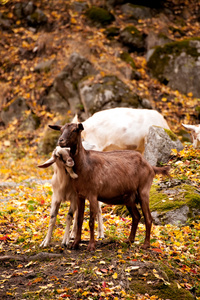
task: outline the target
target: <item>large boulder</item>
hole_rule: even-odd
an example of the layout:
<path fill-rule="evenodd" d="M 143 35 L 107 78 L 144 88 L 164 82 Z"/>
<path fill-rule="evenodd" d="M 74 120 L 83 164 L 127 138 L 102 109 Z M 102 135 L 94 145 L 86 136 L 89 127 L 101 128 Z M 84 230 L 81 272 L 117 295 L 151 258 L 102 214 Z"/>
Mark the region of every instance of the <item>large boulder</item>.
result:
<path fill-rule="evenodd" d="M 200 38 L 190 39 L 178 42 L 169 43 L 163 46 L 159 46 L 154 49 L 154 51 L 151 51 L 151 55 L 148 55 L 148 61 L 147 65 L 149 68 L 153 76 L 157 78 L 160 82 L 165 84 L 174 89 L 186 94 L 191 92 L 195 97 L 199 97 L 200 93 L 200 85 L 198 80 L 196 79 L 200 77 Z"/>
<path fill-rule="evenodd" d="M 145 149 L 144 156 L 150 164 L 154 166 L 168 162 L 170 158 L 172 148 L 173 149 L 177 149 L 175 150 L 180 151 L 184 148 L 182 144 L 175 134 L 171 131 L 157 126 L 152 126 L 149 128 L 149 132 L 147 138 L 147 142 L 145 146 Z"/>
<path fill-rule="evenodd" d="M 70 56 L 68 65 L 62 70 L 62 72 L 57 75 L 53 83 L 52 87 L 46 92 L 48 94 L 41 98 L 40 104 L 45 105 L 47 109 L 51 111 L 60 113 L 61 115 L 65 115 L 69 109 L 72 113 L 76 113 L 77 108 L 81 105 L 78 91 L 77 86 L 80 80 L 87 76 L 92 75 L 97 73 L 92 65 L 86 58 L 75 52 Z"/>
<path fill-rule="evenodd" d="M 136 108 L 142 104 L 140 97 L 135 93 L 130 90 L 129 87 L 115 76 L 106 76 L 95 82 L 93 78 L 87 78 L 79 83 L 79 91 L 82 103 L 85 111 L 88 116 L 100 110 L 105 109 L 123 106 L 124 107 L 132 107 Z"/>

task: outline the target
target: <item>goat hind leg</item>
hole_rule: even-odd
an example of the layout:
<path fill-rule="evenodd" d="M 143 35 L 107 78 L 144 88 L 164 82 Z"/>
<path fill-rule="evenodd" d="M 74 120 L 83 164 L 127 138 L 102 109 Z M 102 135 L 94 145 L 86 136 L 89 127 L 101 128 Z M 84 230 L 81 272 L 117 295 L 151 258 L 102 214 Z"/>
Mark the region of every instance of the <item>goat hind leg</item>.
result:
<path fill-rule="evenodd" d="M 132 219 L 132 225 L 131 230 L 128 241 L 126 242 L 130 243 L 134 242 L 137 229 L 139 221 L 140 221 L 141 216 L 134 202 L 133 205 L 129 206 L 127 206 L 127 208 L 131 215 Z"/>
<path fill-rule="evenodd" d="M 146 249 L 150 247 L 150 236 L 152 224 L 152 218 L 149 206 L 149 196 L 147 195 L 140 195 L 141 199 L 141 206 L 145 221 L 146 231 L 145 240 L 143 245 L 142 246 L 143 249 Z"/>
<path fill-rule="evenodd" d="M 104 234 L 103 221 L 101 206 L 101 202 L 98 202 L 98 210 L 97 214 L 98 228 L 98 234 L 97 238 L 104 238 Z"/>

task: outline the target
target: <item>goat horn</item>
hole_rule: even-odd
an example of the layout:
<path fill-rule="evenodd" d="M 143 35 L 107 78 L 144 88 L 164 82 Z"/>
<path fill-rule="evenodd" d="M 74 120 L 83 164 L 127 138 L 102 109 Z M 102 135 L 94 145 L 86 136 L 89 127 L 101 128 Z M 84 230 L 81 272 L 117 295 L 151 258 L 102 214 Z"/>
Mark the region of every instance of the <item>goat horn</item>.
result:
<path fill-rule="evenodd" d="M 190 124 L 187 125 L 182 123 L 182 126 L 189 130 L 191 130 L 195 131 L 195 126 L 193 125 L 188 125 Z"/>
<path fill-rule="evenodd" d="M 50 166 L 55 162 L 55 158 L 52 156 L 51 158 L 44 163 L 40 165 L 37 166 L 40 168 L 46 168 Z"/>
<path fill-rule="evenodd" d="M 71 123 L 76 123 L 77 124 L 79 122 L 77 113 L 72 120 Z"/>

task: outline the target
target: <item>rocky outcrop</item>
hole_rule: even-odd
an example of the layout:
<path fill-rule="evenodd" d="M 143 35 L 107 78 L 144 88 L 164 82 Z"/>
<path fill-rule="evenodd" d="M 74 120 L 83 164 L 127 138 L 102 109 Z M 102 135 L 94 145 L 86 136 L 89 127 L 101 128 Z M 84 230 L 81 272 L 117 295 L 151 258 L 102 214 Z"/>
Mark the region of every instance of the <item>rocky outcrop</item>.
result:
<path fill-rule="evenodd" d="M 182 144 L 175 134 L 169 130 L 159 127 L 155 126 L 151 126 L 147 137 L 147 141 L 145 147 L 144 157 L 147 159 L 150 164 L 154 166 L 168 162 L 170 158 L 172 148 L 173 149 L 177 149 L 175 150 L 179 151 L 183 149 L 183 145 Z"/>
<path fill-rule="evenodd" d="M 70 110 L 73 114 L 78 113 L 85 112 L 84 118 L 88 117 L 94 113 L 103 109 L 123 106 L 124 107 L 131 107 L 135 108 L 139 107 L 150 108 L 151 105 L 148 99 L 142 99 L 135 93 L 123 82 L 117 77 L 112 75 L 108 76 L 102 76 L 86 58 L 77 53 L 73 53 L 70 58 L 67 66 L 63 70 L 55 79 L 52 86 L 49 90 L 46 91 L 47 95 L 42 98 L 40 104 L 45 105 L 48 111 L 57 112 L 62 115 L 64 115 Z"/>
<path fill-rule="evenodd" d="M 157 78 L 160 82 L 165 84 L 174 89 L 186 94 L 191 92 L 195 97 L 199 97 L 200 93 L 200 88 L 199 81 L 196 79 L 200 77 L 200 39 L 196 39 L 192 39 L 184 40 L 179 42 L 175 42 L 169 43 L 163 46 L 156 47 L 151 55 L 148 55 L 148 61 L 147 65 L 149 68 L 153 76 Z"/>

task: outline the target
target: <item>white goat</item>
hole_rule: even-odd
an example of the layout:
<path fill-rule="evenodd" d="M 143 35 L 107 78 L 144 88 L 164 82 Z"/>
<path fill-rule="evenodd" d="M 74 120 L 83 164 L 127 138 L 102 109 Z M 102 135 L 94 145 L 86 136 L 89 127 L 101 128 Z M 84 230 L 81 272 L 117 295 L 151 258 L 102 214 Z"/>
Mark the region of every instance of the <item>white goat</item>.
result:
<path fill-rule="evenodd" d="M 60 205 L 62 201 L 70 201 L 70 207 L 67 215 L 66 222 L 66 226 L 64 236 L 62 241 L 62 245 L 68 246 L 70 239 L 70 228 L 72 221 L 74 213 L 75 212 L 75 216 L 74 225 L 72 230 L 71 237 L 75 237 L 77 230 L 77 194 L 73 188 L 73 186 L 71 183 L 71 178 L 75 179 L 79 176 L 73 172 L 72 168 L 74 164 L 73 159 L 69 155 L 69 148 L 62 148 L 57 146 L 53 153 L 51 158 L 44 163 L 37 167 L 46 168 L 53 164 L 54 169 L 54 173 L 52 179 L 52 183 L 53 193 L 51 205 L 50 218 L 48 230 L 46 237 L 40 245 L 42 247 L 47 247 L 51 241 L 52 233 L 56 220 Z M 101 208 L 102 207 L 98 206 L 98 237 L 104 237 L 103 230 L 103 224 L 101 212 Z"/>
<path fill-rule="evenodd" d="M 200 147 L 200 124 L 196 125 L 190 125 L 182 124 L 183 127 L 190 131 L 191 131 L 191 133 L 193 141 L 193 147 L 196 148 Z"/>
<path fill-rule="evenodd" d="M 112 109 L 104 110 L 96 113 L 92 116 L 82 123 L 84 127 L 84 131 L 82 133 L 82 137 L 84 141 L 83 146 L 88 149 L 88 144 L 93 145 L 93 150 L 105 151 L 114 150 L 124 150 L 128 149 L 133 150 L 137 150 L 143 154 L 145 147 L 145 142 L 150 126 L 154 125 L 169 129 L 169 127 L 166 121 L 160 113 L 154 110 L 143 109 L 121 108 L 114 108 Z M 76 124 L 76 118 L 71 122 Z"/>

